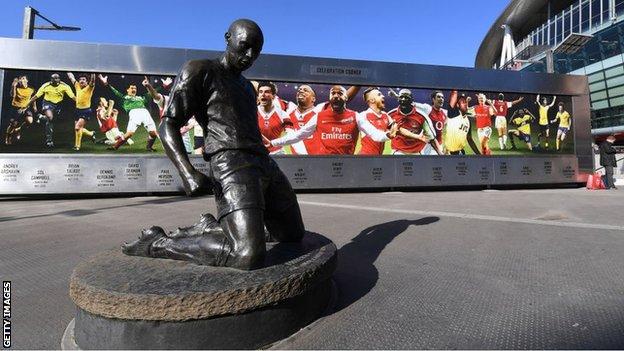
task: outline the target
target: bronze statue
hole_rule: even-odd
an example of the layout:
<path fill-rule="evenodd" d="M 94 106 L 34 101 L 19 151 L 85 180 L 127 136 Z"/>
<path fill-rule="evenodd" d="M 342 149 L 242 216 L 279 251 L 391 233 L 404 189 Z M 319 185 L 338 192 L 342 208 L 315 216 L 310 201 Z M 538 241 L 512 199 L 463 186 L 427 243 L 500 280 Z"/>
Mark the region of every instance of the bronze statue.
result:
<path fill-rule="evenodd" d="M 265 227 L 274 239 L 281 242 L 296 242 L 301 240 L 305 231 L 297 199 L 288 180 L 269 155 L 263 143 L 257 122 L 255 92 L 253 86 L 241 73 L 250 67 L 260 54 L 264 41 L 262 31 L 254 21 L 240 18 L 231 24 L 225 36 L 227 49 L 219 60 L 199 60 L 187 62 L 177 77 L 159 129 L 164 148 L 181 175 L 187 195 L 192 196 L 214 193 L 218 212 L 216 218 L 206 213 L 197 224 L 167 234 L 160 226 L 144 230 L 138 240 L 122 246 L 123 252 L 130 255 L 186 260 L 205 265 L 224 266 L 248 270 L 262 267 L 266 251 Z M 205 141 L 204 159 L 210 163 L 210 176 L 205 176 L 192 166 L 185 151 L 179 129 L 193 116 L 203 128 Z"/>

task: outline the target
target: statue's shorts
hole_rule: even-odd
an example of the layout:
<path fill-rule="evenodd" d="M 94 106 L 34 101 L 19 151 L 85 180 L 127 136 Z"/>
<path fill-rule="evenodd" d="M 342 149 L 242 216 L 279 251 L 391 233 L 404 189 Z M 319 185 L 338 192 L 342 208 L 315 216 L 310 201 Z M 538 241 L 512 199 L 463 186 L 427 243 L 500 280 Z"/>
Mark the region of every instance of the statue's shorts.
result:
<path fill-rule="evenodd" d="M 271 157 L 267 155 L 256 154 L 240 150 L 230 150 L 217 153 L 210 157 L 210 176 L 213 182 L 213 189 L 217 206 L 217 216 L 218 220 L 232 212 L 244 209 L 261 209 L 267 212 L 278 215 L 297 203 L 296 196 L 288 180 Z"/>

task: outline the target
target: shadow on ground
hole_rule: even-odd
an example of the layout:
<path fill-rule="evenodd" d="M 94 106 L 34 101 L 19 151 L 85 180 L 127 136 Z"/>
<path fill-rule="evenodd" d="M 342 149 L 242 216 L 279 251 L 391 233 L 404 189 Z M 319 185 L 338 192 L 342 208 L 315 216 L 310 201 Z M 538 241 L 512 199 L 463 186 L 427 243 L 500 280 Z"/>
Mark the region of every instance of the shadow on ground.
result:
<path fill-rule="evenodd" d="M 338 299 L 335 309 L 335 313 L 349 306 L 367 294 L 377 283 L 379 275 L 375 262 L 385 247 L 406 230 L 410 225 L 419 226 L 428 225 L 440 221 L 440 217 L 425 217 L 417 220 L 398 220 L 372 226 L 365 229 L 349 242 L 338 250 L 338 267 L 334 276 L 338 289 Z"/>

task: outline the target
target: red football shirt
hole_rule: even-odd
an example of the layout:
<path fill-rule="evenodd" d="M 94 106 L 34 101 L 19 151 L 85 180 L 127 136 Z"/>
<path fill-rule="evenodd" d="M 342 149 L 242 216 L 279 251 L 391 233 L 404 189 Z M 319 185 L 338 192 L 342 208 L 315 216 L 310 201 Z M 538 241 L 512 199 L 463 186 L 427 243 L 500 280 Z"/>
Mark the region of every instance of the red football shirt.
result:
<path fill-rule="evenodd" d="M 333 109 L 326 109 L 319 113 L 317 119 L 317 124 L 314 137 L 318 140 L 321 147 L 319 150 L 308 150 L 309 154 L 331 154 L 352 155 L 354 152 L 359 131 L 356 118 L 356 112 L 351 110 L 346 109 L 340 113 L 334 112 Z"/>
<path fill-rule="evenodd" d="M 444 109 L 437 110 L 434 108 L 432 108 L 429 117 L 432 123 L 433 123 L 433 127 L 436 133 L 436 137 L 437 141 L 441 144 L 443 143 L 442 137 L 442 133 L 447 120 L 447 115 Z"/>
<path fill-rule="evenodd" d="M 302 113 L 297 109 L 296 109 L 290 113 L 289 118 L 292 123 L 292 127 L 294 130 L 298 130 L 311 120 L 317 113 L 315 109 L 311 109 L 307 111 Z M 311 154 L 319 149 L 319 141 L 315 139 L 316 133 L 308 138 L 296 144 L 302 143 L 305 148 L 306 154 Z M 291 149 L 294 155 L 299 154 L 296 150 L 298 148 L 294 145 L 292 145 Z"/>
<path fill-rule="evenodd" d="M 118 127 L 117 123 L 115 119 L 108 117 L 110 118 L 104 119 L 99 119 L 100 123 L 100 131 L 105 133 L 110 130 Z M 96 111 L 97 115 L 104 117 L 106 113 L 106 109 L 102 107 L 98 107 Z"/>
<path fill-rule="evenodd" d="M 476 105 L 474 108 L 476 119 L 476 124 L 477 128 L 481 128 L 490 127 L 491 123 L 490 106 L 486 105 Z"/>
<path fill-rule="evenodd" d="M 425 117 L 418 113 L 414 107 L 409 114 L 403 114 L 398 108 L 390 111 L 389 116 L 397 123 L 400 128 L 404 128 L 416 134 L 420 134 L 422 132 L 425 121 Z M 406 153 L 418 153 L 422 151 L 426 145 L 425 143 L 420 140 L 409 138 L 398 134 L 391 142 L 392 149 Z"/>
<path fill-rule="evenodd" d="M 382 111 L 378 116 L 371 108 L 363 112 L 362 113 L 369 122 L 376 128 L 382 131 L 387 131 L 390 121 L 389 115 Z M 362 138 L 361 143 L 361 148 L 359 152 L 360 155 L 382 155 L 385 143 L 386 142 L 377 142 L 373 140 L 370 136 L 367 135 Z"/>
<path fill-rule="evenodd" d="M 497 100 L 493 103 L 496 114 L 496 116 L 501 116 L 506 117 L 508 113 L 508 109 L 510 106 L 512 104 L 506 101 Z"/>
<path fill-rule="evenodd" d="M 290 120 L 282 110 L 273 109 L 267 114 L 259 105 L 257 114 L 258 118 L 258 123 L 261 134 L 268 139 L 271 140 L 275 139 L 281 136 L 287 126 L 292 126 Z M 274 152 L 282 148 L 278 146 L 272 146 L 268 148 L 269 152 Z"/>

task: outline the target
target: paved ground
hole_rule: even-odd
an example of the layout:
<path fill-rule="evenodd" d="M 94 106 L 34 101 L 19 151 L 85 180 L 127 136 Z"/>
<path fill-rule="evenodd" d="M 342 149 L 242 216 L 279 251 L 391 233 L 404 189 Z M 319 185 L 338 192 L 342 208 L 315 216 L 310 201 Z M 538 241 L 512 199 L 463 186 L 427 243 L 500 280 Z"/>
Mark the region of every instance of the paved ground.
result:
<path fill-rule="evenodd" d="M 479 349 L 624 348 L 624 190 L 591 192 L 581 189 L 531 190 L 354 194 L 299 194 L 304 220 L 309 229 L 327 235 L 339 246 L 339 265 L 335 278 L 339 293 L 336 310 L 282 343 L 277 348 L 312 349 L 416 349 L 475 348 Z M 67 294 L 69 277 L 74 266 L 89 256 L 135 237 L 141 227 L 156 223 L 171 228 L 193 222 L 199 213 L 195 206 L 207 206 L 213 212 L 212 199 L 188 199 L 180 197 L 138 197 L 70 200 L 0 200 L 0 277 L 13 283 L 13 346 L 20 349 L 58 348 L 63 330 L 73 317 L 73 306 Z"/>

